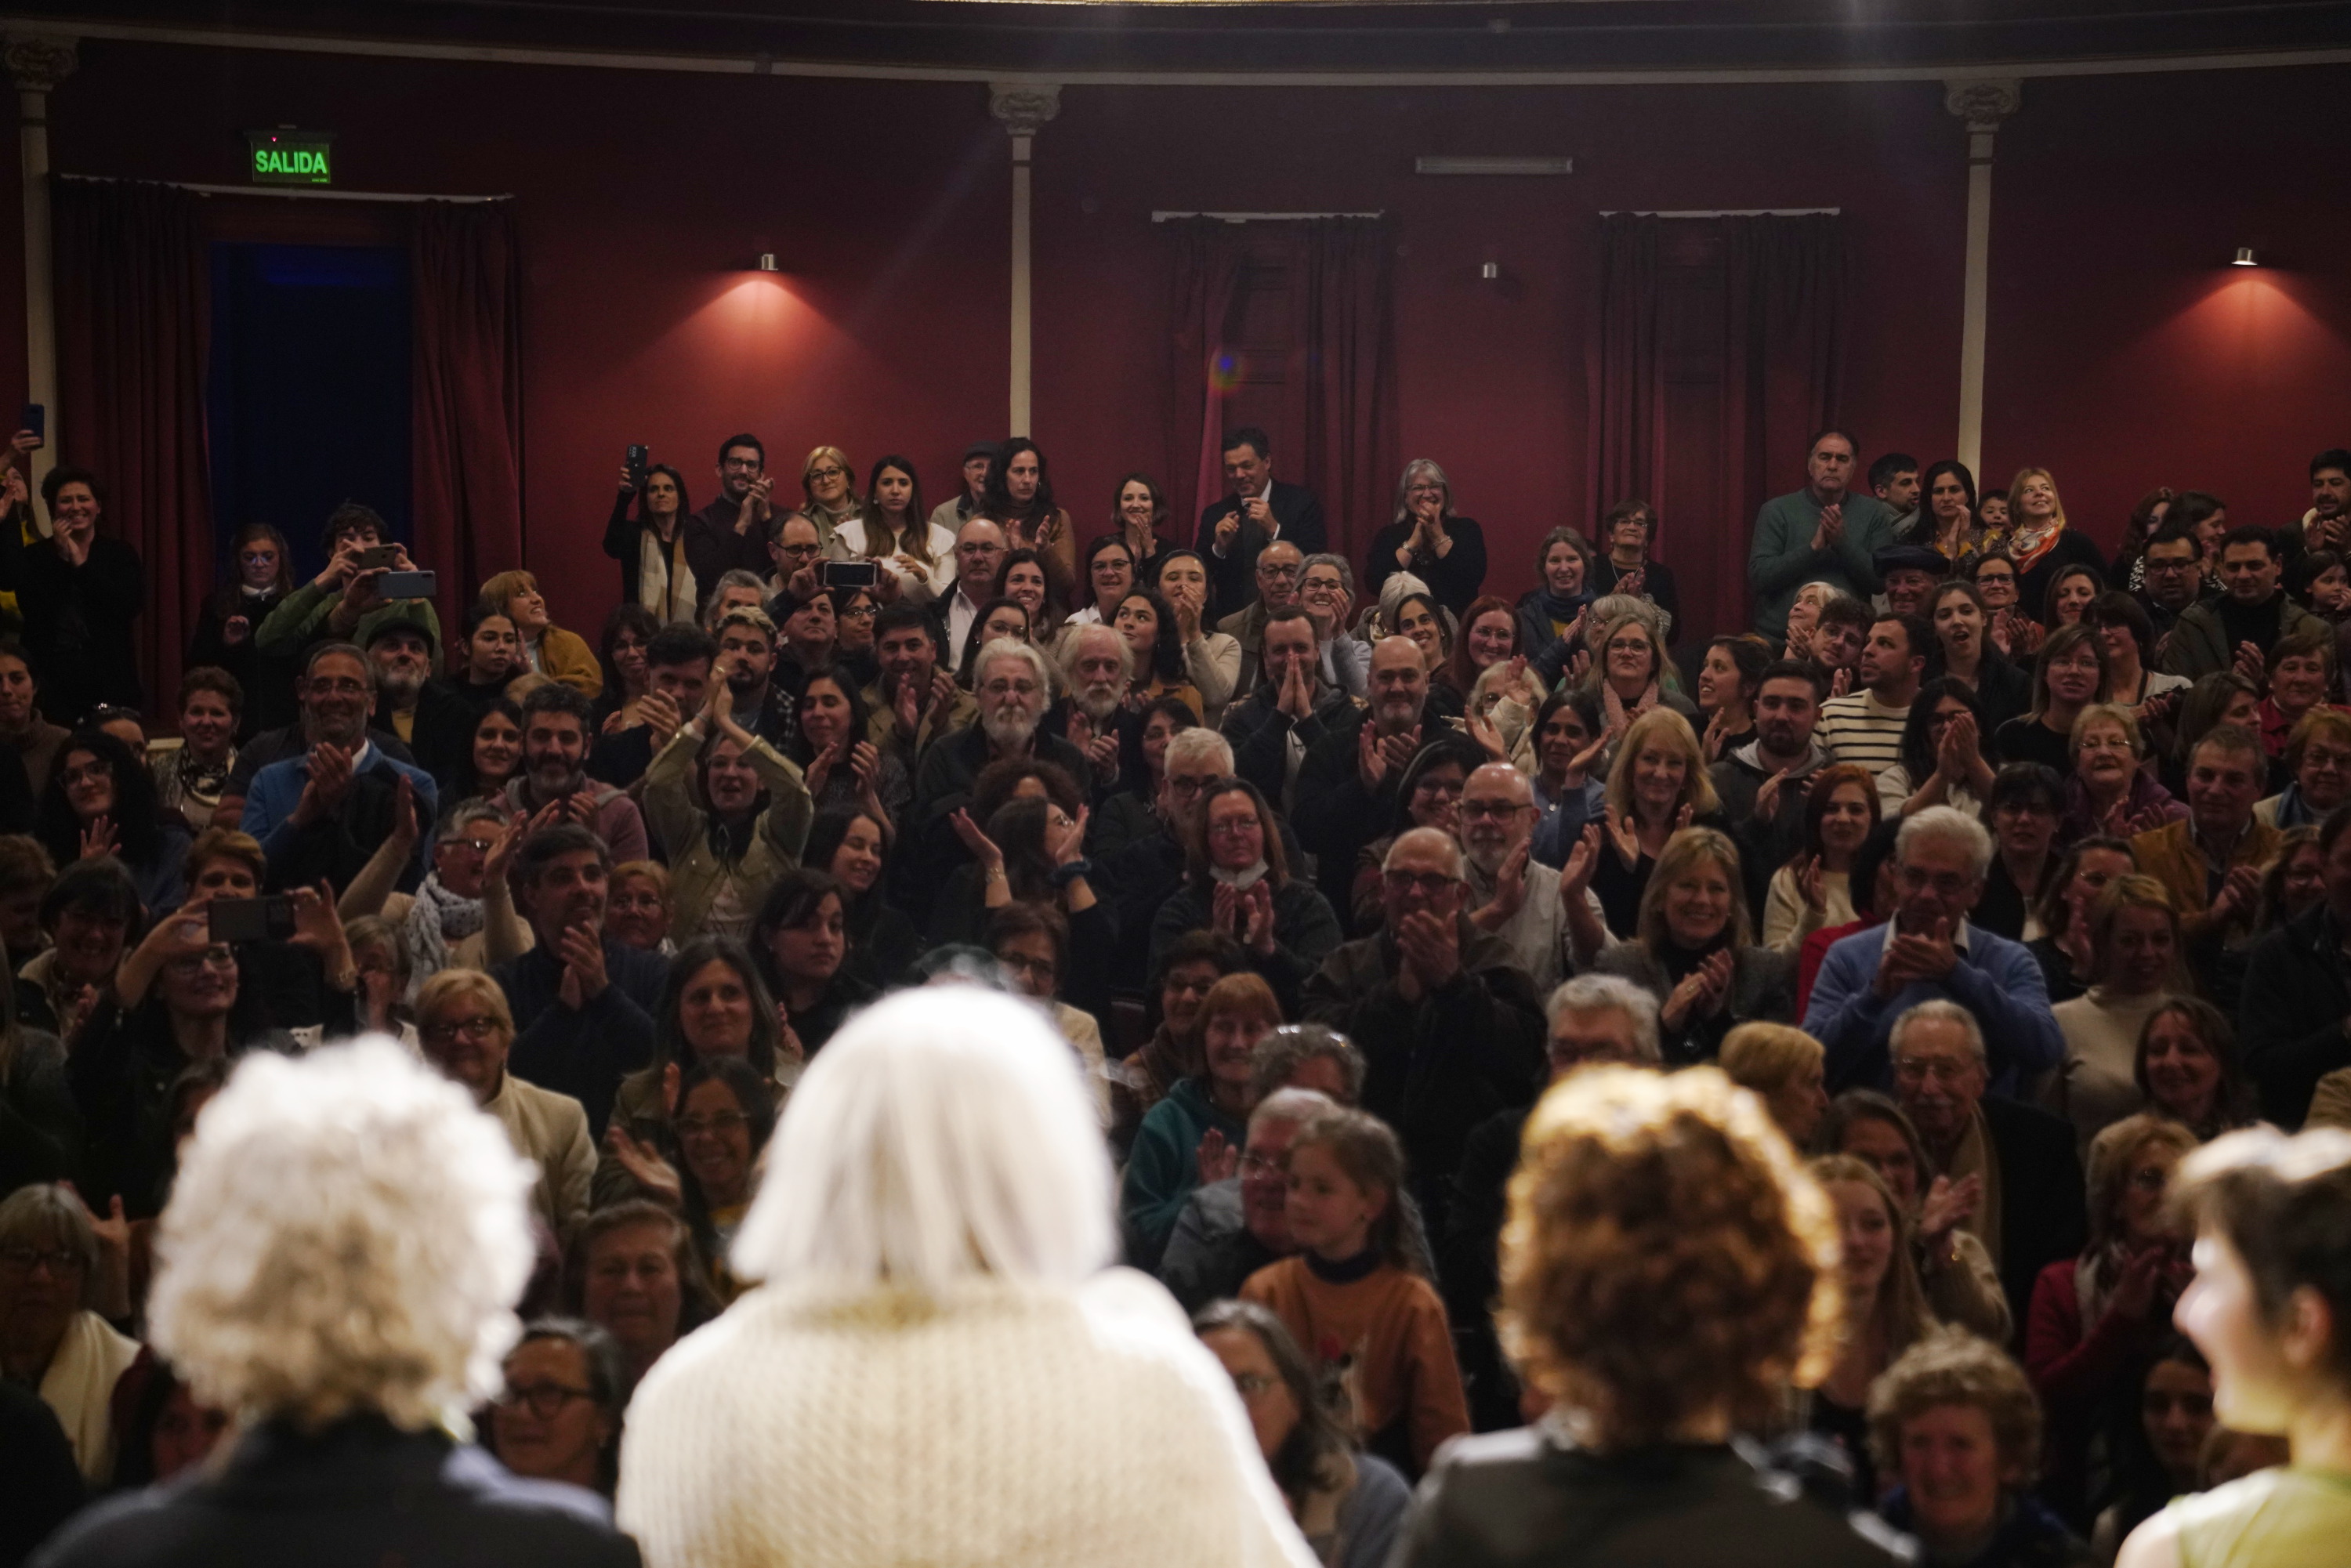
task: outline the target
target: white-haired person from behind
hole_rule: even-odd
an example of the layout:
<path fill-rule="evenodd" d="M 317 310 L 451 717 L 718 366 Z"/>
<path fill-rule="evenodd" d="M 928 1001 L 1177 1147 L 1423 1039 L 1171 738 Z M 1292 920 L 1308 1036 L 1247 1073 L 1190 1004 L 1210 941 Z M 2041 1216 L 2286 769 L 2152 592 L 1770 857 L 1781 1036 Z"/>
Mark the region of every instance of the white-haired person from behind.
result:
<path fill-rule="evenodd" d="M 787 1105 L 764 1183 L 733 1246 L 736 1273 L 765 1281 L 663 1358 L 636 1391 L 623 1443 L 616 1514 L 656 1568 L 940 1563 L 979 1568 L 1311 1565 L 1314 1561 L 1270 1479 L 1231 1381 L 1158 1284 L 1129 1270 L 1102 1271 L 1114 1252 L 1111 1170 L 1099 1124 L 1069 1051 L 1029 1004 L 972 986 L 948 985 L 900 992 L 854 1018 L 811 1063 Z"/>
<path fill-rule="evenodd" d="M 76 1518 L 35 1559 L 40 1568 L 231 1563 L 246 1568 L 372 1568 L 389 1563 L 629 1568 L 639 1557 L 592 1491 L 514 1477 L 461 1433 L 465 1412 L 503 1389 L 501 1358 L 520 1333 L 513 1310 L 533 1262 L 527 1209 L 534 1172 L 468 1093 L 385 1040 L 372 1039 L 295 1059 L 250 1055 L 196 1122 L 158 1228 L 150 1338 L 203 1405 L 234 1412 L 235 1425 L 198 1479 L 118 1497 Z"/>

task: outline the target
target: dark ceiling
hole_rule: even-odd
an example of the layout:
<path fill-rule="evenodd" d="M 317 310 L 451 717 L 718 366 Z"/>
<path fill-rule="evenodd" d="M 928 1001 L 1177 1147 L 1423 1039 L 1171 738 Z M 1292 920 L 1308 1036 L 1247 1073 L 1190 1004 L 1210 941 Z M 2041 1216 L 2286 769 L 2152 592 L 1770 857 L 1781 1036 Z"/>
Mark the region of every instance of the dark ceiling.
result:
<path fill-rule="evenodd" d="M 1384 4 L 1019 4 L 991 0 L 35 0 L 9 7 L 15 17 L 441 43 L 574 48 L 1045 73 L 1102 71 L 1476 71 L 1951 66 L 2351 47 L 2351 0 L 1396 0 Z"/>

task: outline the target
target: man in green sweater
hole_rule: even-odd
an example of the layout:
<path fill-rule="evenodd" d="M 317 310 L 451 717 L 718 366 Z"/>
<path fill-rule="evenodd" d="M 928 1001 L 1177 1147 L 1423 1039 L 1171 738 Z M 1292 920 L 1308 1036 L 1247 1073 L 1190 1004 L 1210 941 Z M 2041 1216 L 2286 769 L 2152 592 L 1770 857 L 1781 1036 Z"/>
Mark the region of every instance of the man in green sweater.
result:
<path fill-rule="evenodd" d="M 1756 630 L 1776 643 L 1785 639 L 1788 612 L 1796 592 L 1804 583 L 1817 580 L 1834 583 L 1844 592 L 1866 603 L 1880 587 L 1872 561 L 1876 550 L 1892 545 L 1894 513 L 1876 497 L 1848 492 L 1856 460 L 1855 442 L 1844 433 L 1830 429 L 1814 437 L 1808 454 L 1806 487 L 1771 499 L 1760 509 L 1750 552 L 1750 579 L 1757 607 Z"/>

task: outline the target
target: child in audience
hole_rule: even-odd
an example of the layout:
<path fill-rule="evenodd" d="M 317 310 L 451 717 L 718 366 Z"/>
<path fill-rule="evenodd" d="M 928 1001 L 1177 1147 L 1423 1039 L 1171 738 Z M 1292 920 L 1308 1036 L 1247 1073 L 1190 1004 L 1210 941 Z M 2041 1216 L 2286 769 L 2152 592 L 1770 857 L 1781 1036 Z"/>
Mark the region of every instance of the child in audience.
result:
<path fill-rule="evenodd" d="M 1343 1364 L 1359 1437 L 1364 1447 L 1418 1476 L 1442 1441 L 1469 1430 L 1466 1401 L 1443 1305 L 1434 1287 L 1415 1270 L 1407 1228 L 1417 1224 L 1399 1200 L 1405 1176 L 1402 1147 L 1384 1122 L 1361 1112 L 1335 1108 L 1303 1124 L 1287 1153 L 1287 1220 L 1300 1253 L 1259 1270 L 1242 1286 L 1241 1298 L 1272 1309 L 1310 1354 L 1324 1364 Z"/>

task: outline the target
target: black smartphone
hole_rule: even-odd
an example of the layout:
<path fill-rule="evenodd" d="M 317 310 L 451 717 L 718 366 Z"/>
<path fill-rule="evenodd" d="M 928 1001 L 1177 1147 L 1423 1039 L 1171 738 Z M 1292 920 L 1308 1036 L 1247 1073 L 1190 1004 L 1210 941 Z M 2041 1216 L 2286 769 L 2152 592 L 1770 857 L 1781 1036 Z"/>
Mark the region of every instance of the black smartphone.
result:
<path fill-rule="evenodd" d="M 363 549 L 358 556 L 359 570 L 391 570 L 398 567 L 400 551 L 397 546 L 381 545 Z"/>
<path fill-rule="evenodd" d="M 862 588 L 872 589 L 877 580 L 878 564 L 871 560 L 826 560 L 821 564 L 820 580 L 825 587 Z"/>
<path fill-rule="evenodd" d="M 384 600 L 430 599 L 437 595 L 437 578 L 434 572 L 428 570 L 391 570 L 378 580 L 378 594 Z"/>
<path fill-rule="evenodd" d="M 649 446 L 643 444 L 632 444 L 626 448 L 625 462 L 630 483 L 632 488 L 643 490 L 647 481 L 649 471 Z"/>
<path fill-rule="evenodd" d="M 46 405 L 38 402 L 31 402 L 24 405 L 20 419 L 19 428 L 33 434 L 38 444 L 46 444 Z"/>
<path fill-rule="evenodd" d="M 279 894 L 253 898 L 216 899 L 206 904 L 210 938 L 214 942 L 283 941 L 291 937 L 296 928 L 294 901 L 290 895 Z"/>

